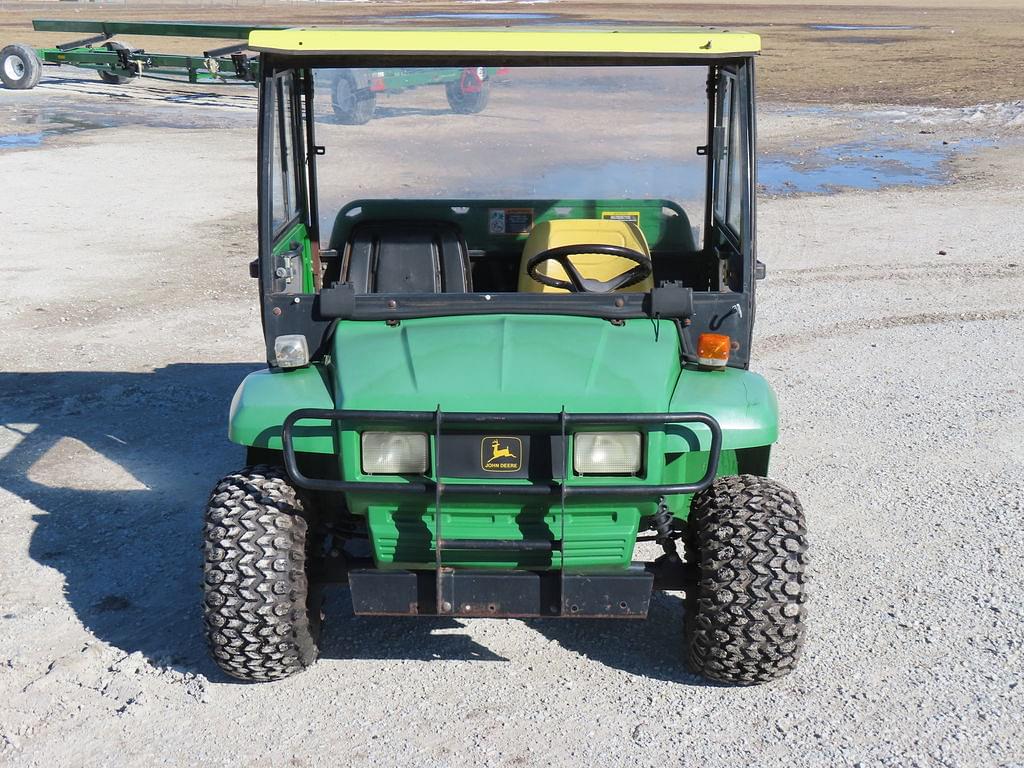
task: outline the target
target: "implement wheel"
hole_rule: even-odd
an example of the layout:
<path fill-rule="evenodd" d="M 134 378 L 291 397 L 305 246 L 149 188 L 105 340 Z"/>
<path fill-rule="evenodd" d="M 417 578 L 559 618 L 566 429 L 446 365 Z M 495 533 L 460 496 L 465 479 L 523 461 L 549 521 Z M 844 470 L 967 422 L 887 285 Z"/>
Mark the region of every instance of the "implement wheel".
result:
<path fill-rule="evenodd" d="M 137 75 L 133 74 L 120 74 L 114 71 L 101 69 L 97 71 L 100 78 L 104 83 L 115 85 L 120 85 L 127 84 Z M 122 51 L 129 52 L 130 48 L 118 42 L 112 41 L 105 44 L 104 47 L 113 52 Z"/>
<path fill-rule="evenodd" d="M 481 70 L 467 68 L 457 82 L 450 82 L 446 84 L 446 96 L 452 111 L 458 114 L 477 114 L 484 110 L 489 100 L 490 92 L 490 84 L 484 78 Z"/>
<path fill-rule="evenodd" d="M 204 616 L 206 636 L 213 659 L 226 674 L 243 680 L 264 681 L 281 679 L 306 668 L 317 658 L 320 621 L 319 590 L 311 589 L 306 571 L 310 556 L 308 524 L 303 505 L 282 468 L 259 464 L 224 477 L 212 492 L 205 515 L 204 540 Z"/>
<path fill-rule="evenodd" d="M 22 44 L 11 44 L 0 50 L 0 79 L 7 89 L 23 90 L 34 88 L 40 80 L 42 69 L 42 65 L 33 48 Z"/>
<path fill-rule="evenodd" d="M 773 480 L 750 475 L 719 478 L 710 488 L 694 497 L 690 518 L 690 547 L 698 568 L 698 584 L 687 596 L 686 635 L 689 665 L 694 672 L 721 682 L 743 685 L 761 684 L 791 672 L 799 657 L 805 634 L 805 574 L 807 542 L 803 511 L 795 495 Z"/>
<path fill-rule="evenodd" d="M 348 72 L 342 71 L 337 75 L 332 93 L 332 105 L 335 116 L 340 123 L 352 125 L 361 125 L 369 122 L 375 112 L 376 96 L 371 92 L 358 88 L 354 77 Z"/>

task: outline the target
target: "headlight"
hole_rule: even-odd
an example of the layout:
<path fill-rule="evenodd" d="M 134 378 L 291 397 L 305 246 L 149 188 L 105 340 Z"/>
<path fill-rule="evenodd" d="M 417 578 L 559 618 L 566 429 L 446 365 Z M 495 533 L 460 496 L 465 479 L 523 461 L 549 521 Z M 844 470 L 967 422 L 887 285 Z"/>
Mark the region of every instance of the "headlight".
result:
<path fill-rule="evenodd" d="M 362 466 L 364 474 L 424 474 L 428 468 L 428 436 L 424 433 L 386 432 L 364 432 L 361 437 L 362 455 Z"/>
<path fill-rule="evenodd" d="M 580 475 L 597 475 L 601 474 L 618 475 L 638 474 L 641 467 L 641 436 L 639 432 L 582 432 L 574 434 L 574 464 L 575 472 Z"/>
<path fill-rule="evenodd" d="M 276 337 L 274 343 L 274 350 L 275 364 L 281 368 L 295 368 L 304 366 L 309 363 L 309 351 L 306 336 L 299 334 L 285 335 Z"/>

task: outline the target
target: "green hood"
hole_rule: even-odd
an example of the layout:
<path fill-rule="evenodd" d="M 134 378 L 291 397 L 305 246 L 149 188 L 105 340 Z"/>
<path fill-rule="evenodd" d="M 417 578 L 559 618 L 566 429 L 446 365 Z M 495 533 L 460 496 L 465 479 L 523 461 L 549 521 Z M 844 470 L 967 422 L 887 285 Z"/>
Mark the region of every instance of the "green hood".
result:
<path fill-rule="evenodd" d="M 564 406 L 569 412 L 658 412 L 667 410 L 680 369 L 676 331 L 670 323 L 633 320 L 617 326 L 606 320 L 564 316 L 502 315 L 405 320 L 391 328 L 383 322 L 340 322 L 335 332 L 333 354 L 337 369 L 336 407 L 347 409 L 433 410 L 439 405 L 444 411 L 557 412 Z"/>

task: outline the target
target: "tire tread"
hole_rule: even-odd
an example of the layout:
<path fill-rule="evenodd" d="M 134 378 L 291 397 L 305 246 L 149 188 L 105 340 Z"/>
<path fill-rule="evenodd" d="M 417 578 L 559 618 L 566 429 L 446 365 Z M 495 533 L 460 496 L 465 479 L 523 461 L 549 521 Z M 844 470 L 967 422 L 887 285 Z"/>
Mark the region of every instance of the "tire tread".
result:
<path fill-rule="evenodd" d="M 690 518 L 692 550 L 699 565 L 698 587 L 688 601 L 687 622 L 688 659 L 691 669 L 714 680 L 738 685 L 753 685 L 776 679 L 792 671 L 800 656 L 805 636 L 807 540 L 803 510 L 796 496 L 785 487 L 769 479 L 752 475 L 720 477 L 710 488 L 694 497 Z"/>
<path fill-rule="evenodd" d="M 320 608 L 310 609 L 310 588 L 306 573 L 307 547 L 307 522 L 301 501 L 282 468 L 258 464 L 224 477 L 213 490 L 206 511 L 204 530 L 204 622 L 207 641 L 213 659 L 226 674 L 239 679 L 255 681 L 278 680 L 307 668 L 316 658 Z"/>

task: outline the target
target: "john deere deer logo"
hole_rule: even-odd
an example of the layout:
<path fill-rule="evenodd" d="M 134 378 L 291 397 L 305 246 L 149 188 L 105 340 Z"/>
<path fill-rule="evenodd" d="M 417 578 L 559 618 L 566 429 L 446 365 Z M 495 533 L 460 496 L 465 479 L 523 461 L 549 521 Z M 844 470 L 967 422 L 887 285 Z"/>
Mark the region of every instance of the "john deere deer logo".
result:
<path fill-rule="evenodd" d="M 500 458 L 507 458 L 514 459 L 519 458 L 512 453 L 510 448 L 506 447 L 502 447 L 499 440 L 496 439 L 491 441 L 491 449 L 492 451 L 490 461 L 494 461 Z"/>
<path fill-rule="evenodd" d="M 485 471 L 498 472 L 514 472 L 520 470 L 522 466 L 522 443 L 520 439 L 515 437 L 484 437 L 481 443 L 481 466 Z"/>

